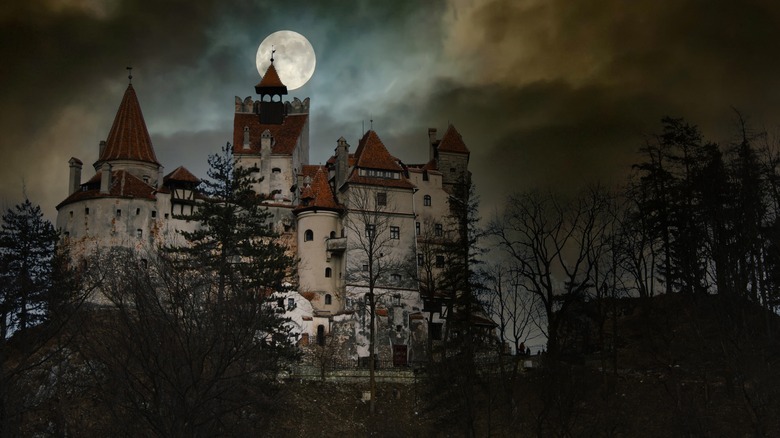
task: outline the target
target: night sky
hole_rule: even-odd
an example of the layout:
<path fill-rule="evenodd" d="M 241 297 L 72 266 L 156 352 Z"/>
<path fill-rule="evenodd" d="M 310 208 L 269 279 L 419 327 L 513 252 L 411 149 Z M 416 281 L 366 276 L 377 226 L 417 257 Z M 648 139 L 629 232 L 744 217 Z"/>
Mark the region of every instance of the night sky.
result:
<path fill-rule="evenodd" d="M 369 120 L 392 153 L 409 164 L 427 161 L 427 127 L 438 127 L 441 136 L 450 121 L 458 128 L 471 151 L 471 167 L 487 218 L 510 191 L 549 186 L 571 192 L 594 180 L 610 184 L 622 182 L 648 134 L 659 131 L 662 116 L 683 117 L 700 126 L 707 139 L 726 144 L 734 139 L 736 107 L 755 128 L 775 133 L 780 122 L 780 2 L 616 0 L 590 1 L 542 0 L 402 0 L 276 1 L 6 0 L 0 3 L 0 115 L 0 203 L 5 209 L 26 195 L 54 220 L 56 204 L 67 196 L 68 160 L 72 155 L 85 161 L 84 181 L 91 176 L 99 141 L 106 138 L 128 80 L 125 67 L 133 65 L 133 80 L 159 160 L 168 172 L 181 165 L 204 177 L 207 157 L 230 139 L 235 97 L 255 96 L 253 86 L 260 80 L 253 61 L 259 44 L 271 32 L 289 28 L 309 38 L 318 56 L 313 80 L 287 97 L 311 98 L 311 163 L 325 162 L 342 134 L 354 148 Z"/>

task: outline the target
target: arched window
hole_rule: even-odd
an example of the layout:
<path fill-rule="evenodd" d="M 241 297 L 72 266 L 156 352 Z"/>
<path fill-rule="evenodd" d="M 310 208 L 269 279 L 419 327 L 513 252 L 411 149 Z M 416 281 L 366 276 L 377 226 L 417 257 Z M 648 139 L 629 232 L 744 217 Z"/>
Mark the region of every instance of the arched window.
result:
<path fill-rule="evenodd" d="M 325 305 L 331 305 L 332 303 L 332 296 L 330 294 L 326 294 L 325 297 Z"/>
<path fill-rule="evenodd" d="M 331 231 L 330 233 L 330 237 L 331 239 L 335 239 L 336 237 L 336 233 L 335 231 Z"/>
<path fill-rule="evenodd" d="M 431 206 L 432 204 L 431 197 L 430 195 L 426 195 L 423 197 L 424 205 L 425 206 Z"/>
<path fill-rule="evenodd" d="M 325 276 L 326 278 L 330 278 L 332 275 L 332 269 L 330 267 L 326 267 L 325 272 Z"/>
<path fill-rule="evenodd" d="M 306 230 L 304 234 L 304 241 L 312 241 L 313 239 L 313 231 L 309 229 L 310 230 Z"/>

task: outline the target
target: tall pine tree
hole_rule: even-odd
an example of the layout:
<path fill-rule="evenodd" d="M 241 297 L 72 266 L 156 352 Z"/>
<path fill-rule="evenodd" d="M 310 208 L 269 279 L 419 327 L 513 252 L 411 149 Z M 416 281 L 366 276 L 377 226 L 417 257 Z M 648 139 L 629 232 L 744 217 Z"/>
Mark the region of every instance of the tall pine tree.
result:
<path fill-rule="evenodd" d="M 2 226 L 0 232 L 0 296 L 0 334 L 4 340 L 16 331 L 22 332 L 43 320 L 45 316 L 52 273 L 52 265 L 58 234 L 50 222 L 44 218 L 40 207 L 26 200 L 7 211 L 2 217 Z"/>

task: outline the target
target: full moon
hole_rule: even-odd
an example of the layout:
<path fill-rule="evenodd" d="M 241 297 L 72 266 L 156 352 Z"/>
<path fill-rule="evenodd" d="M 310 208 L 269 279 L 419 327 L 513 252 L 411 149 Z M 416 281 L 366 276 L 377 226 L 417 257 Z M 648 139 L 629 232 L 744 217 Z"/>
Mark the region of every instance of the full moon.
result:
<path fill-rule="evenodd" d="M 256 55 L 256 66 L 261 76 L 265 73 L 270 64 L 273 50 L 274 65 L 281 80 L 290 91 L 302 87 L 311 77 L 315 69 L 316 59 L 312 45 L 304 36 L 294 31 L 283 30 L 272 33 L 261 42 Z"/>

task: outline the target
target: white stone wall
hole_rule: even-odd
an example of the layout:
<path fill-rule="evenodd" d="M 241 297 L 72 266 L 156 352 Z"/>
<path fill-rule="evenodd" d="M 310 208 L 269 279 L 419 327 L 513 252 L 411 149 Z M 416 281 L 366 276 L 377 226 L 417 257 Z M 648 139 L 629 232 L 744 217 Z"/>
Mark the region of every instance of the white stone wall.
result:
<path fill-rule="evenodd" d="M 300 293 L 311 292 L 317 293 L 311 303 L 315 309 L 327 311 L 334 313 L 343 309 L 343 253 L 332 253 L 327 250 L 328 241 L 333 233 L 338 239 L 341 235 L 341 223 L 339 213 L 321 210 L 317 211 L 310 210 L 297 214 L 297 227 L 299 266 L 298 265 Z M 325 304 L 325 294 L 330 294 L 332 299 L 330 306 Z M 313 235 L 313 240 L 306 240 L 306 233 L 309 229 Z M 326 277 L 326 268 L 330 268 L 331 277 Z"/>

